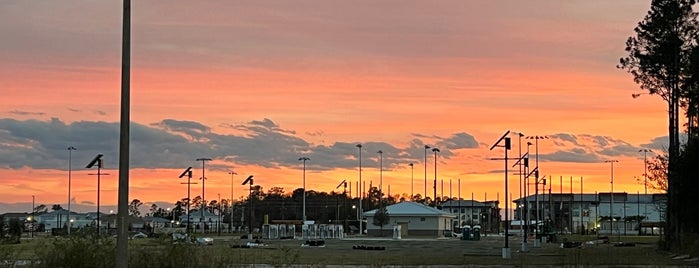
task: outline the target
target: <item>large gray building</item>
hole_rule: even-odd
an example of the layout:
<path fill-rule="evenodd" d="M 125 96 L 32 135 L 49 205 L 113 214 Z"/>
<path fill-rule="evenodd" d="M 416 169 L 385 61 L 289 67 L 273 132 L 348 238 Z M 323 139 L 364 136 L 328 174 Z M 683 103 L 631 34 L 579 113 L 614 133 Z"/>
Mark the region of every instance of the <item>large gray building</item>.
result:
<path fill-rule="evenodd" d="M 667 196 L 663 194 L 633 194 L 622 192 L 587 194 L 556 193 L 546 194 L 533 195 L 513 200 L 515 204 L 514 220 L 526 220 L 528 214 L 530 222 L 535 222 L 537 213 L 537 198 L 538 204 L 539 221 L 548 223 L 552 230 L 562 233 L 569 233 L 596 232 L 600 234 L 612 234 L 616 235 L 633 234 L 659 234 L 664 221 Z M 527 210 L 523 209 L 527 202 Z"/>

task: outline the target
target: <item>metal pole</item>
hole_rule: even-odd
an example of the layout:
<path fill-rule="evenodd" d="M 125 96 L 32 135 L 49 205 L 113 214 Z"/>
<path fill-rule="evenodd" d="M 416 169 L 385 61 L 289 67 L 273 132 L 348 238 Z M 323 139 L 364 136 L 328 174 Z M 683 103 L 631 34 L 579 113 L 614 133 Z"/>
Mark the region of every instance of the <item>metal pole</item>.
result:
<path fill-rule="evenodd" d="M 519 163 L 518 168 L 519 166 L 519 202 L 522 202 L 522 192 L 523 184 L 522 186 L 523 175 L 522 164 L 524 163 Z M 522 158 L 522 147 L 521 140 L 524 135 L 525 134 L 519 133 L 518 134 L 518 149 L 519 161 L 523 161 Z M 520 221 L 520 235 L 524 236 L 523 235 L 522 221 L 523 219 L 523 208 L 518 206 L 518 218 Z M 526 242 L 526 238 L 523 238 L 523 244 L 525 240 Z"/>
<path fill-rule="evenodd" d="M 423 197 L 425 202 L 427 202 L 427 150 L 430 149 L 430 146 L 426 145 L 424 145 L 424 153 L 425 151 L 424 158 L 424 197 Z"/>
<path fill-rule="evenodd" d="M 610 182 L 611 186 L 610 201 L 610 235 L 613 235 L 614 225 L 613 207 L 614 205 L 614 187 L 613 189 L 614 181 L 614 163 L 616 162 L 620 162 L 617 160 L 606 160 L 605 162 L 611 163 L 610 164 Z"/>
<path fill-rule="evenodd" d="M 101 168 L 103 163 L 102 159 L 99 159 L 98 165 L 97 180 L 97 213 L 96 217 L 97 221 L 96 227 L 97 226 L 98 235 L 102 234 L 101 233 L 101 231 L 100 224 L 101 226 L 100 217 L 100 194 L 101 174 Z"/>
<path fill-rule="evenodd" d="M 505 198 L 507 199 L 509 195 L 508 194 L 508 153 L 510 141 L 510 137 L 506 137 L 505 140 L 505 161 L 504 159 L 505 165 L 504 164 L 505 170 Z M 509 250 L 509 222 L 508 224 L 509 216 L 509 203 L 506 199 L 505 206 L 505 242 L 505 246 L 504 246 L 506 250 Z M 510 257 L 511 256 L 507 256 L 503 258 L 505 258 L 509 259 Z"/>
<path fill-rule="evenodd" d="M 432 150 L 434 153 L 434 165 L 435 169 L 434 174 L 434 181 L 433 185 L 434 195 L 435 200 L 434 201 L 434 206 L 436 209 L 437 205 L 437 153 L 441 151 L 437 148 L 433 148 Z"/>
<path fill-rule="evenodd" d="M 302 218 L 305 225 L 306 219 L 307 221 L 306 212 L 306 174 L 305 176 L 306 170 L 306 161 L 310 160 L 310 158 L 306 157 L 302 157 L 298 159 L 301 161 L 303 161 L 303 193 Z"/>
<path fill-rule="evenodd" d="M 538 190 L 539 180 L 538 159 L 538 135 L 535 140 L 536 166 L 537 169 L 535 173 L 535 214 L 536 212 L 535 219 L 535 247 L 539 247 L 540 245 L 540 239 L 539 235 L 540 231 L 539 224 L 539 209 Z"/>
<path fill-rule="evenodd" d="M 458 180 L 458 191 L 457 189 L 458 195 L 458 222 L 457 224 L 460 229 L 462 225 L 461 222 L 461 206 L 460 208 L 461 200 L 461 196 L 460 189 L 461 191 L 460 182 L 460 177 Z"/>
<path fill-rule="evenodd" d="M 380 161 L 380 170 L 379 168 L 380 173 L 379 190 L 380 194 L 381 194 L 379 202 L 380 200 L 381 202 L 381 197 L 383 196 L 382 187 L 382 161 L 383 157 L 382 156 L 383 153 L 380 149 L 377 153 L 379 154 Z"/>
<path fill-rule="evenodd" d="M 201 181 L 202 179 L 202 199 L 201 216 L 200 220 L 202 227 L 202 233 L 206 232 L 205 231 L 205 226 L 206 224 L 204 214 L 204 210 L 206 209 L 205 188 L 205 179 L 206 181 L 205 172 L 205 163 L 206 161 L 210 161 L 213 159 L 207 158 L 199 158 L 195 160 L 197 161 L 201 161 L 202 163 L 202 176 Z"/>
<path fill-rule="evenodd" d="M 115 256 L 116 260 L 116 267 L 123 268 L 128 267 L 128 212 L 129 198 L 128 193 L 129 189 L 130 129 L 130 69 L 131 39 L 131 0 L 123 0 L 122 46 L 121 91 L 120 133 L 119 156 L 119 183 L 117 219 L 117 247 Z"/>
<path fill-rule="evenodd" d="M 32 195 L 32 209 L 30 222 L 31 224 L 30 234 L 31 232 L 31 238 L 33 238 L 34 227 L 35 217 L 35 210 L 36 212 L 35 205 L 35 195 Z"/>
<path fill-rule="evenodd" d="M 359 183 L 358 190 L 359 204 L 357 213 L 357 217 L 359 222 L 359 232 L 361 236 L 363 233 L 363 215 L 361 215 L 362 211 L 362 201 L 364 193 L 363 191 L 362 178 L 362 164 L 361 157 L 362 145 L 357 143 L 356 147 L 358 148 L 359 154 Z"/>
<path fill-rule="evenodd" d="M 69 166 L 68 173 L 69 177 L 68 190 L 68 228 L 67 232 L 69 236 L 71 232 L 71 227 L 72 223 L 70 222 L 71 210 L 71 194 L 72 174 L 72 151 L 74 150 L 78 150 L 74 147 L 70 145 L 67 149 L 69 152 Z"/>
<path fill-rule="evenodd" d="M 413 200 L 414 194 L 414 165 L 415 164 L 411 163 L 409 165 L 411 168 L 411 200 Z"/>
<path fill-rule="evenodd" d="M 584 228 L 583 217 L 583 194 L 583 178 L 581 175 L 580 182 L 580 222 L 581 234 L 584 235 L 586 230 L 585 226 Z"/>

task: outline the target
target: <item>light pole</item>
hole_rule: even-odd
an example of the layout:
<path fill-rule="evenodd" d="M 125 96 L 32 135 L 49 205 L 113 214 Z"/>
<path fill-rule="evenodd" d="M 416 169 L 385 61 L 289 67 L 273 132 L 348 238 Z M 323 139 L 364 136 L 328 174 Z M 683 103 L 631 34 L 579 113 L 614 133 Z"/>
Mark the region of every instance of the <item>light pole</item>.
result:
<path fill-rule="evenodd" d="M 107 174 L 103 174 L 101 173 L 101 169 L 103 166 L 103 162 L 102 158 L 103 154 L 99 154 L 85 167 L 87 168 L 91 168 L 96 165 L 97 165 L 98 170 L 96 174 L 88 174 L 91 175 L 97 175 L 97 209 L 96 218 L 97 222 L 96 223 L 98 234 L 98 235 L 101 234 L 100 225 L 101 225 L 100 218 L 100 189 L 101 175 L 109 175 Z"/>
<path fill-rule="evenodd" d="M 409 163 L 409 165 L 411 168 L 411 200 L 413 200 L 414 196 L 414 163 Z"/>
<path fill-rule="evenodd" d="M 507 131 L 502 137 L 491 146 L 489 150 L 492 150 L 496 147 L 504 147 L 504 174 L 505 196 L 506 201 L 509 195 L 508 190 L 508 152 L 511 148 L 511 138 L 506 136 L 511 132 Z M 511 259 L 511 252 L 509 246 L 509 225 L 506 223 L 509 219 L 509 202 L 505 201 L 505 222 L 506 222 L 504 230 L 505 232 L 505 242 L 504 246 L 502 250 L 502 259 Z M 501 141 L 505 144 L 500 145 Z M 473 201 L 473 195 L 472 197 L 472 203 Z"/>
<path fill-rule="evenodd" d="M 526 139 L 535 139 L 535 150 L 536 155 L 535 160 L 535 164 L 536 164 L 534 172 L 535 178 L 535 199 L 536 209 L 535 207 L 536 214 L 536 218 L 535 216 L 536 222 L 536 232 L 535 247 L 539 247 L 541 239 L 539 236 L 540 231 L 539 230 L 539 220 L 540 216 L 538 196 L 539 173 L 540 173 L 539 165 L 538 144 L 538 140 L 543 139 L 548 139 L 548 136 L 527 136 Z"/>
<path fill-rule="evenodd" d="M 609 160 L 604 161 L 611 164 L 610 165 L 610 174 L 611 172 L 610 181 L 611 186 L 610 201 L 610 235 L 613 235 L 614 223 L 613 211 L 614 201 L 614 187 L 613 189 L 614 181 L 614 163 L 618 163 L 620 161 L 613 159 Z"/>
<path fill-rule="evenodd" d="M 30 227 L 31 238 L 33 238 L 34 225 L 35 217 L 35 210 L 36 212 L 35 205 L 35 195 L 32 195 L 32 211 L 30 219 Z"/>
<path fill-rule="evenodd" d="M 234 201 L 234 186 L 233 188 L 234 182 L 234 175 L 238 174 L 237 173 L 233 171 L 231 171 L 227 173 L 231 175 L 231 197 L 229 206 L 230 208 L 229 231 L 232 232 L 233 222 Z"/>
<path fill-rule="evenodd" d="M 527 196 L 526 192 L 527 184 L 526 179 L 528 163 L 528 146 L 527 149 L 527 153 L 522 154 L 522 147 L 521 140 L 524 134 L 520 133 L 516 133 L 518 136 L 519 149 L 518 150 L 519 157 L 517 161 L 513 166 L 519 166 L 519 199 L 522 203 L 523 177 L 525 181 L 524 190 L 525 191 L 524 195 L 525 201 Z M 521 228 L 523 224 L 520 224 L 520 235 L 524 231 L 523 239 L 521 247 L 521 252 L 528 252 L 528 247 L 526 234 L 526 228 Z M 527 210 L 522 206 L 518 206 L 519 216 L 520 222 L 526 222 L 526 216 L 522 215 L 524 214 L 523 210 Z M 527 146 L 532 145 L 528 141 Z M 525 224 L 528 226 L 529 222 Z M 525 202 L 525 208 L 526 206 L 526 200 Z"/>
<path fill-rule="evenodd" d="M 528 252 L 528 240 L 529 230 L 531 222 L 530 219 L 531 217 L 529 209 L 528 198 L 530 192 L 529 187 L 530 189 L 530 184 L 529 179 L 530 175 L 529 168 L 530 146 L 533 145 L 531 142 L 527 142 L 527 149 L 526 158 L 524 158 L 524 171 L 525 175 L 524 180 L 524 189 L 525 195 L 524 193 L 525 198 L 524 209 L 525 213 L 524 217 L 526 222 L 526 226 L 524 229 L 524 239 L 522 248 L 523 252 Z"/>
<path fill-rule="evenodd" d="M 191 182 L 192 174 L 192 170 L 191 172 L 192 167 L 188 167 L 178 178 L 182 178 L 186 176 L 187 178 L 187 182 L 185 183 L 179 183 L 182 184 L 187 184 L 187 199 L 186 210 L 187 220 L 186 229 L 186 233 L 190 233 L 190 222 L 191 220 L 190 215 L 191 193 L 191 184 L 196 184 L 198 183 L 193 183 Z"/>
<path fill-rule="evenodd" d="M 221 236 L 221 201 L 220 193 L 218 193 L 218 214 L 217 229 L 218 235 Z"/>
<path fill-rule="evenodd" d="M 230 205 L 232 209 L 234 201 L 234 186 L 233 188 L 234 180 L 234 175 L 237 175 L 237 173 L 233 171 L 231 171 L 227 173 L 231 175 L 231 199 L 231 203 Z"/>
<path fill-rule="evenodd" d="M 302 218 L 305 225 L 306 219 L 307 221 L 306 214 L 306 166 L 306 161 L 310 160 L 310 158 L 306 157 L 302 157 L 297 160 L 302 161 L 303 161 L 303 199 Z"/>
<path fill-rule="evenodd" d="M 201 161 L 202 163 L 202 178 L 201 176 L 202 184 L 202 199 L 201 216 L 200 220 L 202 227 L 202 233 L 206 232 L 204 227 L 205 225 L 204 211 L 206 207 L 205 190 L 205 179 L 206 181 L 205 172 L 205 165 L 206 161 L 210 161 L 213 159 L 207 158 L 199 158 L 195 160 L 197 161 Z"/>
<path fill-rule="evenodd" d="M 429 148 L 430 150 L 430 146 L 426 145 L 424 145 L 424 153 L 425 151 L 424 158 L 424 196 L 423 198 L 426 203 L 427 201 L 427 153 Z"/>
<path fill-rule="evenodd" d="M 437 153 L 441 151 L 437 148 L 433 148 L 432 150 L 434 153 L 434 170 L 435 168 L 434 175 L 434 185 L 433 183 L 434 196 L 435 200 L 434 201 L 434 206 L 436 209 L 437 205 Z"/>
<path fill-rule="evenodd" d="M 362 148 L 362 144 L 357 144 L 356 147 L 358 148 L 359 156 L 358 161 L 359 159 L 359 183 L 358 187 L 359 191 L 359 203 L 357 215 L 358 215 L 359 227 L 359 232 L 361 236 L 363 233 L 363 215 L 361 215 L 362 211 L 362 201 L 364 193 L 363 191 L 362 182 L 362 163 L 361 156 Z"/>
<path fill-rule="evenodd" d="M 69 152 L 69 164 L 68 173 L 69 177 L 68 190 L 68 219 L 68 228 L 67 232 L 69 236 L 70 235 L 72 222 L 70 222 L 71 210 L 71 193 L 72 173 L 72 151 L 74 150 L 78 150 L 74 147 L 70 145 L 67 149 Z"/>
<path fill-rule="evenodd" d="M 252 194 L 254 181 L 253 179 L 254 175 L 250 175 L 247 179 L 243 181 L 242 185 L 244 185 L 248 184 L 249 186 L 249 200 L 248 198 L 250 208 L 249 209 L 249 217 L 248 226 L 249 224 L 248 231 L 248 239 L 251 240 L 253 236 L 252 233 L 253 221 L 252 216 L 253 218 L 253 201 Z"/>
<path fill-rule="evenodd" d="M 381 193 L 380 200 L 381 200 L 382 195 L 383 197 L 382 186 L 382 161 L 383 157 L 382 156 L 383 152 L 384 151 L 380 150 L 376 152 L 379 154 L 380 169 L 379 167 L 380 174 L 379 189 L 380 195 Z"/>

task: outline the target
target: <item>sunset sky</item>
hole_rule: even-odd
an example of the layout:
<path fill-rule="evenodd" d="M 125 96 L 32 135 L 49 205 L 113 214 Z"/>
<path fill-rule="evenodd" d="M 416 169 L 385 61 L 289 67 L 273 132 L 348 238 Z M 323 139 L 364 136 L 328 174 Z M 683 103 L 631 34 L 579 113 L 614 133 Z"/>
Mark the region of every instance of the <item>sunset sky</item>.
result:
<path fill-rule="evenodd" d="M 565 192 L 570 190 L 569 179 L 573 175 L 574 192 L 579 192 L 580 177 L 584 177 L 584 192 L 610 192 L 610 159 L 620 160 L 614 167 L 614 191 L 644 192 L 634 178 L 643 175 L 643 147 L 660 153 L 667 144 L 666 104 L 657 96 L 644 95 L 633 100 L 630 94 L 640 92 L 631 75 L 615 67 L 624 53 L 625 42 L 649 8 L 649 1 L 324 1 L 145 1 L 132 2 L 131 162 L 130 199 L 172 203 L 186 196 L 187 189 L 177 177 L 187 166 L 194 166 L 194 179 L 201 177 L 201 163 L 194 160 L 203 157 L 215 159 L 206 165 L 206 199 L 231 197 L 231 170 L 235 171 L 234 195 L 238 198 L 246 194 L 241 180 L 252 174 L 265 191 L 277 185 L 289 193 L 302 185 L 302 166 L 298 157 L 307 156 L 307 189 L 330 192 L 341 181 L 358 181 L 358 143 L 362 143 L 362 180 L 379 185 L 379 150 L 383 151 L 383 189 L 394 195 L 411 194 L 410 163 L 414 163 L 414 194 L 424 194 L 424 144 L 439 148 L 437 174 L 448 197 L 452 180 L 452 196 L 457 196 L 457 179 L 461 179 L 461 196 L 504 200 L 503 162 L 488 159 L 503 156 L 503 149 L 487 150 L 506 130 L 549 138 L 539 141 L 540 175 L 552 176 L 554 193 L 559 191 L 559 178 L 563 175 Z M 78 148 L 72 154 L 72 194 L 75 204 L 93 204 L 96 200 L 96 179 L 85 166 L 96 154 L 103 152 L 107 176 L 102 176 L 102 204 L 115 204 L 117 199 L 121 25 L 121 1 L 68 0 L 56 1 L 26 0 L 0 2 L 0 86 L 3 103 L 0 114 L 0 203 L 30 202 L 33 194 L 38 204 L 67 204 L 68 187 L 68 145 Z M 428 153 L 428 196 L 433 197 L 434 153 Z M 512 197 L 519 198 L 518 176 L 510 175 Z M 512 135 L 514 146 L 509 156 L 518 155 L 518 139 Z M 200 183 L 192 188 L 193 197 L 201 193 Z"/>

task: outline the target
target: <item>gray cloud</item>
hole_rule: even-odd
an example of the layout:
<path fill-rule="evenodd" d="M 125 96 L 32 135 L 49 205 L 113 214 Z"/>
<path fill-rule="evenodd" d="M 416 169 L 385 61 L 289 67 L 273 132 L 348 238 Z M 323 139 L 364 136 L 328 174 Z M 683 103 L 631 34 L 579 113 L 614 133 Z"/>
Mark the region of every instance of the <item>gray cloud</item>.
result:
<path fill-rule="evenodd" d="M 605 160 L 595 153 L 588 152 L 582 149 L 576 148 L 571 150 L 563 150 L 548 154 L 540 154 L 539 156 L 541 161 L 547 161 L 565 162 L 588 163 L 599 163 Z"/>
<path fill-rule="evenodd" d="M 466 133 L 460 132 L 462 133 L 457 133 L 452 135 L 452 136 L 441 141 L 439 145 L 441 147 L 445 147 L 452 150 L 461 149 L 470 149 L 479 147 L 478 143 L 472 135 Z"/>
<path fill-rule="evenodd" d="M 558 133 L 548 136 L 553 143 L 558 147 L 571 148 L 547 154 L 540 154 L 540 160 L 547 161 L 572 162 L 590 163 L 593 162 L 601 162 L 606 159 L 624 156 L 629 156 L 636 157 L 641 147 L 635 146 L 622 140 L 606 136 L 583 134 L 576 135 L 564 133 Z"/>
<path fill-rule="evenodd" d="M 383 167 L 387 170 L 413 162 L 417 162 L 424 157 L 424 141 L 414 138 L 407 148 L 400 148 L 385 142 L 373 141 L 335 142 L 329 145 L 314 145 L 297 136 L 295 131 L 284 129 L 270 119 L 256 120 L 243 124 L 226 124 L 242 133 L 237 135 L 225 135 L 213 132 L 210 127 L 197 122 L 167 119 L 148 125 L 131 122 L 131 168 L 184 168 L 195 164 L 194 158 L 205 157 L 224 161 L 231 165 L 222 164 L 212 165 L 213 169 L 228 170 L 233 164 L 258 165 L 269 168 L 294 167 L 300 165 L 298 158 L 304 155 L 312 159 L 306 164 L 312 170 L 327 170 L 337 168 L 355 168 L 358 164 L 358 143 L 362 144 L 362 165 L 368 169 L 379 167 L 379 150 L 383 151 Z M 56 118 L 47 121 L 32 120 L 0 119 L 0 157 L 4 160 L 0 166 L 17 169 L 25 166 L 42 169 L 67 169 L 68 146 L 75 146 L 79 150 L 72 153 L 74 168 L 80 168 L 97 154 L 104 154 L 106 168 L 117 168 L 119 123 L 83 121 L 67 124 Z M 438 156 L 443 159 L 451 158 L 453 149 L 472 148 L 478 144 L 471 135 L 461 132 L 446 138 L 434 139 L 435 144 L 443 146 Z M 428 151 L 428 156 L 432 156 L 433 152 Z"/>
<path fill-rule="evenodd" d="M 25 111 L 13 110 L 8 112 L 11 114 L 12 114 L 24 116 L 43 116 L 47 114 L 43 112 L 33 112 Z"/>

